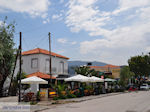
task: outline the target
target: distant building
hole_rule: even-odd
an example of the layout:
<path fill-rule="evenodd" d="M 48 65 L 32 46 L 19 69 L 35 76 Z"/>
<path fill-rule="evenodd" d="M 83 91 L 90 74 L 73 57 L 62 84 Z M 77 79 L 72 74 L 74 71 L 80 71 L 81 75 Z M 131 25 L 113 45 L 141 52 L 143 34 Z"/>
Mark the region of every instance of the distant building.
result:
<path fill-rule="evenodd" d="M 90 68 L 95 70 L 98 71 L 103 72 L 107 75 L 111 76 L 116 79 L 116 78 L 120 78 L 120 73 L 121 67 L 120 66 L 110 65 L 106 65 L 104 66 L 90 66 Z"/>
<path fill-rule="evenodd" d="M 38 48 L 35 49 L 23 52 L 22 53 L 22 71 L 26 73 L 27 74 L 34 74 L 35 76 L 35 73 L 40 73 L 49 74 L 49 69 L 50 69 L 49 65 L 50 55 L 49 57 L 50 52 L 46 50 Z M 68 62 L 67 62 L 69 58 L 61 55 L 59 54 L 58 54 L 51 52 L 52 62 L 52 76 L 55 77 L 59 76 L 60 75 L 68 75 Z M 16 76 L 19 70 L 19 60 L 17 60 L 17 63 L 15 71 L 15 76 Z"/>

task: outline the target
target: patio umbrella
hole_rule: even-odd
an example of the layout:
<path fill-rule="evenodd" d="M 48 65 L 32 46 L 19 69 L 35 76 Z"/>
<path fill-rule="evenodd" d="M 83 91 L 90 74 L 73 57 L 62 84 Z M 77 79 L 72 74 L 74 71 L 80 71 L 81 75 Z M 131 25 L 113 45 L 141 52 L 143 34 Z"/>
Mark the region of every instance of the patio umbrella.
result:
<path fill-rule="evenodd" d="M 82 82 L 89 82 L 89 78 L 85 76 L 79 74 L 74 76 L 73 76 L 65 79 L 66 82 L 69 81 Z"/>
<path fill-rule="evenodd" d="M 99 78 L 94 76 L 90 77 L 89 76 L 89 81 L 92 82 L 104 82 L 104 79 Z"/>
<path fill-rule="evenodd" d="M 33 77 L 29 77 L 21 80 L 21 83 L 24 84 L 48 84 L 48 81 L 45 80 L 35 76 L 31 76 Z"/>
<path fill-rule="evenodd" d="M 39 84 L 48 84 L 48 81 L 47 81 L 35 76 L 31 76 L 33 77 L 29 77 L 21 80 L 21 83 L 24 84 L 31 84 L 31 87 L 30 87 L 32 91 L 34 91 L 35 94 L 38 90 L 39 92 Z"/>
<path fill-rule="evenodd" d="M 105 82 L 112 82 L 117 81 L 115 79 L 107 78 L 103 80 L 107 81 Z"/>

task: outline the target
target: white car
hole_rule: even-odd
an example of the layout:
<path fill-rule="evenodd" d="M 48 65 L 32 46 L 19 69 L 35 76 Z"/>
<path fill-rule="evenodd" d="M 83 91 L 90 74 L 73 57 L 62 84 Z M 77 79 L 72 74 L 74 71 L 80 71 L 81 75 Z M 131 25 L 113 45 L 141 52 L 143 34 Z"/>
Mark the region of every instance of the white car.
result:
<path fill-rule="evenodd" d="M 149 85 L 147 84 L 142 84 L 140 87 L 141 90 L 149 90 Z"/>

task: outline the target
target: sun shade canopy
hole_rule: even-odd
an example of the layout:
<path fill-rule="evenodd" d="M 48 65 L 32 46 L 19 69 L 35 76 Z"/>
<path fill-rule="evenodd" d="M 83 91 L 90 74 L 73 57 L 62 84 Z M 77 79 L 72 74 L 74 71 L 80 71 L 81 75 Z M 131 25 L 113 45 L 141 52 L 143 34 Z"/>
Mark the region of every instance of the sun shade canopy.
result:
<path fill-rule="evenodd" d="M 35 76 L 31 76 L 33 77 L 29 77 L 21 80 L 21 83 L 24 84 L 48 84 L 48 81 L 45 80 Z"/>
<path fill-rule="evenodd" d="M 66 80 L 64 81 L 69 81 L 82 82 L 89 82 L 89 78 L 85 76 L 79 74 L 74 76 L 64 79 Z"/>

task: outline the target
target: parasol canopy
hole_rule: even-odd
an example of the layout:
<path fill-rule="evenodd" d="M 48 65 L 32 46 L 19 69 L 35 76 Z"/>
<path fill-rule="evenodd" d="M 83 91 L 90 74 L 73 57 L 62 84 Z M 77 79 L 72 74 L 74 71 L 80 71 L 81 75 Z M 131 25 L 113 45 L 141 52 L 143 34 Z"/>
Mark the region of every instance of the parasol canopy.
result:
<path fill-rule="evenodd" d="M 82 82 L 89 82 L 89 78 L 85 76 L 79 74 L 74 76 L 64 79 L 66 80 L 64 81 L 69 81 Z"/>
<path fill-rule="evenodd" d="M 35 76 L 31 76 L 33 77 L 29 77 L 21 80 L 21 83 L 24 84 L 48 84 L 48 81 L 45 80 Z"/>

